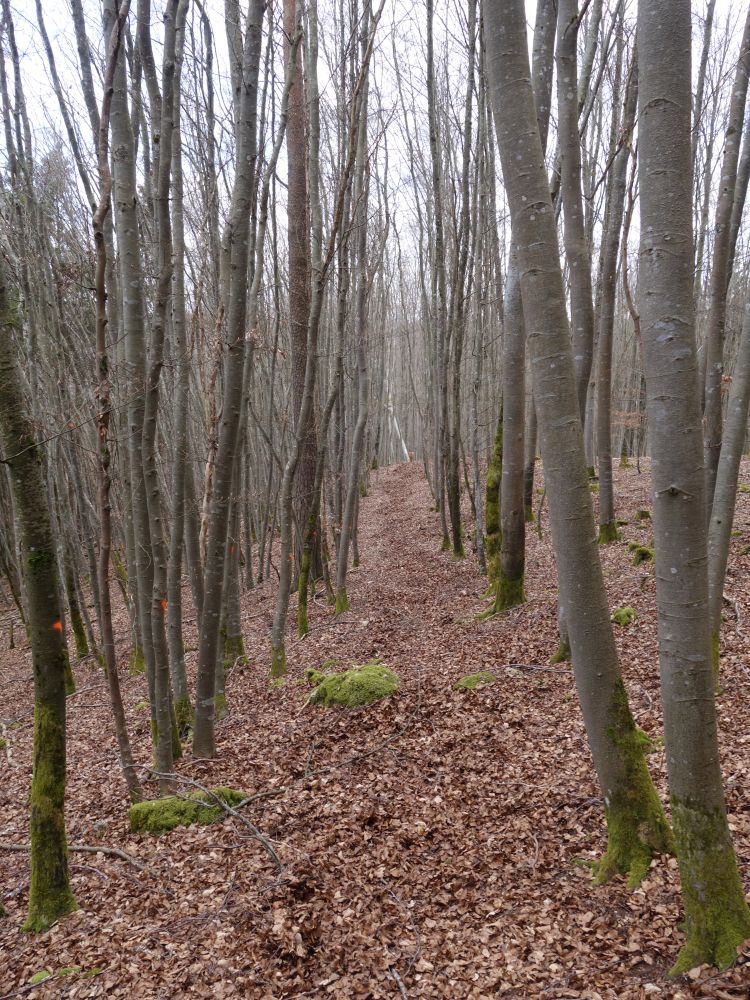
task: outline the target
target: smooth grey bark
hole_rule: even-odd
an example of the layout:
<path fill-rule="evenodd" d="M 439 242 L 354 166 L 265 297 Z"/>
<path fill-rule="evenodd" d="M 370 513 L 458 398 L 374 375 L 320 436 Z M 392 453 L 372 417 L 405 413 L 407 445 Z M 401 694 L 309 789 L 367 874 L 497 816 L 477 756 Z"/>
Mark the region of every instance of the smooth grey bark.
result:
<path fill-rule="evenodd" d="M 618 136 L 614 136 L 614 159 L 610 166 L 611 178 L 601 257 L 601 296 L 599 302 L 596 394 L 597 398 L 597 446 L 599 466 L 599 542 L 604 543 L 616 540 L 618 536 L 615 513 L 612 462 L 611 403 L 612 355 L 617 279 L 617 265 L 624 210 L 627 181 L 627 169 L 637 101 L 637 53 L 633 53 L 626 89 L 625 102 Z M 623 244 L 623 254 L 627 254 L 627 246 Z"/>
<path fill-rule="evenodd" d="M 491 92 L 505 185 L 508 195 L 518 256 L 524 312 L 531 363 L 560 592 L 559 600 L 569 631 L 575 674 L 587 735 L 604 800 L 609 834 L 608 849 L 598 868 L 601 882 L 618 872 L 627 872 L 634 883 L 644 876 L 653 853 L 670 847 L 670 834 L 661 805 L 649 775 L 621 677 L 600 562 L 585 457 L 557 236 L 531 85 L 523 0 L 507 0 L 502 5 L 484 1 Z"/>
<path fill-rule="evenodd" d="M 581 146 L 579 133 L 577 47 L 579 29 L 578 0 L 559 0 L 556 56 L 558 112 L 560 137 L 561 195 L 563 211 L 563 230 L 565 254 L 569 270 L 573 351 L 581 426 L 585 422 L 586 400 L 593 360 L 594 320 L 590 251 L 586 234 L 582 193 Z"/>
<path fill-rule="evenodd" d="M 740 341 L 730 390 L 708 535 L 708 563 L 709 615 L 711 630 L 712 658 L 715 679 L 718 684 L 720 669 L 720 650 L 719 646 L 724 585 L 735 509 L 738 477 L 746 433 L 750 400 L 750 303 L 746 303 Z"/>
<path fill-rule="evenodd" d="M 713 256 L 709 290 L 710 302 L 706 342 L 705 429 L 704 459 L 706 470 L 707 513 L 709 517 L 713 498 L 722 437 L 722 394 L 728 277 L 730 273 L 729 256 L 732 211 L 735 197 L 738 166 L 750 70 L 750 10 L 748 8 L 731 96 L 729 115 L 721 167 L 720 184 L 714 222 Z"/>
<path fill-rule="evenodd" d="M 181 109 L 182 90 L 181 77 L 183 64 L 185 25 L 190 0 L 180 0 L 176 12 L 175 69 L 173 85 L 173 125 L 171 138 L 172 178 L 171 201 L 172 261 L 171 318 L 172 350 L 176 372 L 173 406 L 174 411 L 172 481 L 171 485 L 169 555 L 167 571 L 167 637 L 175 716 L 179 732 L 185 732 L 192 721 L 192 709 L 188 685 L 182 629 L 182 590 L 183 544 L 185 540 L 187 467 L 189 459 L 188 425 L 190 362 L 186 332 L 185 285 L 184 186 L 182 160 Z"/>
<path fill-rule="evenodd" d="M 711 659 L 707 564 L 706 483 L 702 467 L 703 446 L 694 320 L 691 141 L 691 13 L 689 0 L 640 0 L 638 17 L 639 83 L 639 167 L 641 218 L 639 295 L 652 463 L 651 491 L 655 546 L 660 672 L 669 786 L 688 937 L 671 972 L 677 974 L 704 963 L 726 966 L 736 958 L 736 946 L 750 935 L 750 912 L 745 901 L 727 823 L 719 757 Z"/>
<path fill-rule="evenodd" d="M 243 54 L 242 72 L 234 102 L 239 106 L 237 163 L 229 218 L 224 243 L 230 253 L 226 275 L 228 295 L 224 303 L 227 313 L 224 364 L 224 392 L 214 473 L 204 568 L 204 602 L 199 641 L 193 752 L 198 757 L 212 757 L 215 753 L 214 721 L 216 672 L 218 659 L 224 575 L 236 446 L 240 422 L 245 354 L 245 334 L 248 296 L 249 226 L 255 183 L 257 152 L 257 106 L 264 0 L 250 0 Z"/>

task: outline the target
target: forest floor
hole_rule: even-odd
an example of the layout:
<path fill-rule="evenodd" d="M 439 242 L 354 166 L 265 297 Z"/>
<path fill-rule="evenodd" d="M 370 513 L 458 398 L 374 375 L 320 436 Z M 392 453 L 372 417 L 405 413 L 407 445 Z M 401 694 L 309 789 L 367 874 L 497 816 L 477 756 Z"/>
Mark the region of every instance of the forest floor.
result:
<path fill-rule="evenodd" d="M 178 771 L 206 786 L 228 785 L 258 796 L 241 811 L 272 842 L 285 868 L 280 875 L 246 826 L 231 818 L 207 827 L 180 828 L 163 837 L 130 834 L 104 679 L 88 662 L 76 666 L 77 693 L 69 699 L 69 843 L 119 847 L 144 866 L 143 871 L 114 856 L 71 853 L 72 880 L 80 910 L 41 935 L 22 934 L 28 891 L 28 857 L 0 850 L 0 898 L 9 914 L 0 920 L 0 997 L 259 998 L 525 998 L 611 1000 L 694 997 L 748 1000 L 750 946 L 737 966 L 722 974 L 704 967 L 677 981 L 666 978 L 683 938 L 676 861 L 659 857 L 639 889 L 628 892 L 623 879 L 597 888 L 582 860 L 597 858 L 605 846 L 603 817 L 570 669 L 546 666 L 556 644 L 555 577 L 548 524 L 529 530 L 527 605 L 480 623 L 485 582 L 471 556 L 460 562 L 439 551 L 439 526 L 420 467 L 413 464 L 374 472 L 371 495 L 361 503 L 361 567 L 350 572 L 351 611 L 335 618 L 322 597 L 311 605 L 311 634 L 298 642 L 289 631 L 289 682 L 281 689 L 268 689 L 268 625 L 275 595 L 275 578 L 242 599 L 249 666 L 235 668 L 228 681 L 230 714 L 217 728 L 218 754 L 213 761 L 193 760 L 187 750 Z M 726 591 L 722 694 L 718 709 L 730 820 L 746 889 L 750 887 L 750 589 L 743 547 L 750 543 L 750 496 L 740 495 Z M 627 541 L 651 542 L 651 522 L 636 520 L 636 509 L 649 507 L 647 473 L 617 470 L 618 516 L 626 520 L 622 542 L 602 550 L 611 605 L 633 607 L 638 619 L 615 632 L 636 721 L 653 737 L 661 735 L 653 565 L 633 567 Z M 0 654 L 0 718 L 7 747 L 0 751 L 0 843 L 27 841 L 33 703 L 30 654 L 25 647 Z M 403 678 L 400 693 L 370 707 L 352 710 L 309 706 L 304 670 L 334 658 L 345 667 L 380 657 Z M 145 678 L 126 678 L 128 643 L 123 637 L 120 648 L 125 699 L 137 761 L 151 759 Z M 484 669 L 497 674 L 498 682 L 475 691 L 454 690 L 458 678 Z M 666 798 L 664 747 L 648 757 L 654 778 Z M 39 986 L 29 983 L 43 969 L 56 975 Z"/>

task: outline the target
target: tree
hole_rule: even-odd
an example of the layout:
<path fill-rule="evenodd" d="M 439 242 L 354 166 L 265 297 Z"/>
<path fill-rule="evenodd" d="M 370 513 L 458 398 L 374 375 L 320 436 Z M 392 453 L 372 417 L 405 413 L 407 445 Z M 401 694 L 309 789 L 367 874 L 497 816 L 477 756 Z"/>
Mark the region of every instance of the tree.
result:
<path fill-rule="evenodd" d="M 26 930 L 42 931 L 78 907 L 70 886 L 64 813 L 66 774 L 66 677 L 68 654 L 61 617 L 60 585 L 40 448 L 35 442 L 35 430 L 28 417 L 14 341 L 20 330 L 20 320 L 13 294 L 7 283 L 5 262 L 0 260 L 0 418 L 5 462 L 10 470 L 16 507 L 20 523 L 34 678 L 34 759 L 31 793 L 31 880 Z"/>
<path fill-rule="evenodd" d="M 671 833 L 649 775 L 623 683 L 609 615 L 592 508 L 556 231 L 530 78 L 523 0 L 509 0 L 501 5 L 484 2 L 490 83 L 500 154 L 518 256 L 524 310 L 558 574 L 559 604 L 568 628 L 577 687 L 593 759 L 604 798 L 609 840 L 607 852 L 599 864 L 597 878 L 603 882 L 618 872 L 627 873 L 632 884 L 644 877 L 652 854 L 671 849 Z"/>
<path fill-rule="evenodd" d="M 703 473 L 700 398 L 694 325 L 691 139 L 691 16 L 689 0 L 641 0 L 638 16 L 639 83 L 639 169 L 641 200 L 641 227 L 639 293 L 652 457 L 653 522 L 657 565 L 657 597 L 660 668 L 670 795 L 688 936 L 671 973 L 678 974 L 703 963 L 725 966 L 735 960 L 736 946 L 750 936 L 750 911 L 746 904 L 727 823 L 720 767 L 713 688 L 707 578 L 706 485 Z"/>

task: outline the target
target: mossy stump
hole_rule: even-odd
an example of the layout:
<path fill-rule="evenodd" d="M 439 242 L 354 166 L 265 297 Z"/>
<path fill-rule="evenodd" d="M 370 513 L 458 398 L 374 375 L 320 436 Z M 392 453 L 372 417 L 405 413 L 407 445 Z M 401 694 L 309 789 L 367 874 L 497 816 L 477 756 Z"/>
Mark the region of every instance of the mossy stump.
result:
<path fill-rule="evenodd" d="M 562 638 L 556 650 L 550 658 L 550 665 L 556 665 L 565 662 L 569 662 L 571 659 L 571 652 L 569 640 L 566 638 Z"/>
<path fill-rule="evenodd" d="M 610 521 L 600 525 L 599 529 L 598 542 L 600 545 L 607 544 L 618 541 L 619 535 L 616 521 Z"/>
<path fill-rule="evenodd" d="M 395 693 L 402 686 L 398 675 L 385 665 L 376 661 L 372 661 L 363 665 L 356 665 L 349 670 L 337 673 L 308 672 L 308 678 L 317 685 L 307 701 L 311 704 L 327 705 L 339 705 L 347 707 L 357 707 L 367 705 Z"/>
<path fill-rule="evenodd" d="M 160 834 L 167 833 L 179 826 L 206 825 L 212 823 L 226 815 L 226 810 L 214 800 L 218 798 L 232 808 L 238 805 L 247 797 L 243 792 L 227 787 L 211 788 L 211 796 L 200 790 L 193 792 L 186 797 L 172 796 L 139 802 L 131 806 L 128 813 L 130 828 L 133 833 L 147 833 Z"/>
<path fill-rule="evenodd" d="M 633 552 L 632 565 L 637 566 L 645 562 L 654 561 L 654 549 L 649 546 L 642 545 L 638 543 L 633 542 L 629 544 L 629 549 Z"/>
<path fill-rule="evenodd" d="M 631 607 L 621 607 L 613 610 L 611 616 L 611 620 L 615 623 L 621 626 L 627 626 L 637 619 L 637 612 Z"/>

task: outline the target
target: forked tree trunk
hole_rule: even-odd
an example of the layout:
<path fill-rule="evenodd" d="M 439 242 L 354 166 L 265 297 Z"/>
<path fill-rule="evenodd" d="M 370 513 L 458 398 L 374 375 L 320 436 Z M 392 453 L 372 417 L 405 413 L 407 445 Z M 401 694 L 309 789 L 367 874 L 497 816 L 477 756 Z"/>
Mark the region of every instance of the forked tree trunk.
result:
<path fill-rule="evenodd" d="M 736 946 L 750 936 L 750 911 L 745 901 L 727 822 L 720 767 L 713 685 L 708 604 L 706 500 L 697 356 L 694 330 L 691 138 L 691 0 L 640 0 L 638 20 L 639 78 L 639 172 L 641 199 L 640 306 L 652 463 L 652 481 L 660 666 L 669 785 L 688 936 L 672 971 L 674 975 L 705 963 L 727 966 L 736 958 Z"/>
<path fill-rule="evenodd" d="M 549 192 L 530 79 L 524 0 L 507 0 L 502 5 L 485 1 L 484 12 L 488 46 L 490 81 L 504 179 L 510 207 L 522 281 L 522 293 L 560 590 L 559 601 L 568 627 L 577 687 L 590 746 L 604 800 L 609 836 L 608 850 L 598 866 L 598 880 L 604 881 L 621 871 L 635 884 L 646 874 L 652 854 L 670 849 L 672 836 L 648 770 L 621 676 L 608 609 L 591 501 L 554 215 Z"/>

